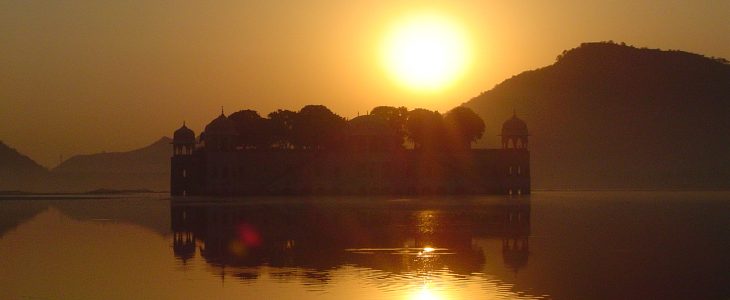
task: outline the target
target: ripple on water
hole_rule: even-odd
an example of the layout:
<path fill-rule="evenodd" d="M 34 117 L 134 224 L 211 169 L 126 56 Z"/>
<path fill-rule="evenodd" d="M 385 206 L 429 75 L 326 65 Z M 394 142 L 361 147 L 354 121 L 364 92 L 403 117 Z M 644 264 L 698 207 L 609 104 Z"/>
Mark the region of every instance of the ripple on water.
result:
<path fill-rule="evenodd" d="M 396 298 L 401 299 L 401 295 L 411 295 L 407 299 L 460 299 L 465 298 L 480 299 L 484 298 L 491 299 L 547 299 L 549 295 L 533 295 L 528 292 L 516 292 L 513 284 L 506 283 L 484 273 L 458 274 L 446 267 L 430 268 L 435 264 L 428 264 L 444 256 L 457 254 L 446 248 L 421 248 L 407 247 L 405 248 L 354 248 L 344 250 L 354 255 L 379 255 L 383 256 L 402 255 L 404 259 L 414 261 L 415 267 L 404 272 L 390 272 L 379 269 L 360 267 L 355 264 L 347 266 L 355 273 L 357 278 L 365 283 Z M 479 293 L 470 295 L 467 291 L 474 286 L 478 286 Z"/>

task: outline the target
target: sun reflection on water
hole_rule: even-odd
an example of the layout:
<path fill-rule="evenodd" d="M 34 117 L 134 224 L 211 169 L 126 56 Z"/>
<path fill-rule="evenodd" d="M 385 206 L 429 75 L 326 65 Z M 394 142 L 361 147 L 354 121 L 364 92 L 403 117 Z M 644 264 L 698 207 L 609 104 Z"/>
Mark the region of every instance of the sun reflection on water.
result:
<path fill-rule="evenodd" d="M 415 300 L 441 300 L 446 299 L 440 295 L 436 293 L 430 288 L 428 284 L 424 284 L 413 296 L 408 299 Z"/>
<path fill-rule="evenodd" d="M 227 205 L 212 205 L 208 207 L 182 206 L 172 209 L 173 219 L 180 213 L 196 216 L 188 223 L 175 223 L 176 234 L 196 239 L 201 264 L 223 282 L 233 278 L 249 286 L 258 286 L 268 298 L 282 298 L 280 293 L 300 294 L 303 290 L 314 294 L 301 295 L 301 299 L 341 299 L 344 294 L 354 300 L 369 299 L 535 299 L 540 297 L 524 294 L 510 282 L 503 282 L 498 276 L 483 272 L 492 271 L 486 263 L 491 258 L 511 258 L 504 250 L 504 239 L 523 238 L 522 223 L 504 223 L 511 211 L 501 207 L 476 210 L 397 210 L 395 215 L 356 210 L 325 210 L 321 208 L 289 208 L 272 211 L 269 207 L 245 206 L 232 208 Z M 212 215 L 225 217 L 232 222 L 211 222 L 207 218 Z M 312 214 L 321 219 L 312 224 Z M 353 296 L 353 291 L 363 291 L 357 296 Z M 504 231 L 505 226 L 512 231 Z"/>

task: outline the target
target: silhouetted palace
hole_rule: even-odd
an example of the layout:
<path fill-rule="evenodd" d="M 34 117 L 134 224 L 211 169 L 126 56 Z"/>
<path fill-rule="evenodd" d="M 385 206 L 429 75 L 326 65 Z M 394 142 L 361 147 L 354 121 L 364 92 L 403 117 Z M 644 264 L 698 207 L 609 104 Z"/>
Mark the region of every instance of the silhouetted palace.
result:
<path fill-rule="evenodd" d="M 528 131 L 525 123 L 514 115 L 502 125 L 502 149 L 473 149 L 468 145 L 463 149 L 444 151 L 430 151 L 401 147 L 378 147 L 378 133 L 365 126 L 359 129 L 356 125 L 358 118 L 349 121 L 349 126 L 356 128 L 347 132 L 344 142 L 346 146 L 336 151 L 308 149 L 252 149 L 235 145 L 239 134 L 233 121 L 222 113 L 209 123 L 200 137 L 196 138 L 195 133 L 184 125 L 174 132 L 170 190 L 172 195 L 296 195 L 321 194 L 530 194 L 530 163 L 528 149 Z"/>

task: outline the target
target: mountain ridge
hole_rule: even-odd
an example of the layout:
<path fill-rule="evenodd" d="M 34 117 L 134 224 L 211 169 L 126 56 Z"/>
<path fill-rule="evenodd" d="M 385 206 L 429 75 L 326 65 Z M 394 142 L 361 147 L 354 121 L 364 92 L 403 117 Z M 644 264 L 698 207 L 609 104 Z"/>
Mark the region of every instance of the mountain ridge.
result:
<path fill-rule="evenodd" d="M 50 171 L 54 179 L 51 185 L 57 191 L 89 191 L 99 189 L 111 189 L 120 190 L 143 189 L 162 191 L 169 189 L 171 145 L 172 140 L 168 137 L 163 137 L 144 147 L 128 151 L 114 152 L 107 152 L 92 154 L 76 155 L 63 162 Z"/>
<path fill-rule="evenodd" d="M 75 155 L 64 161 L 56 167 L 50 170 L 38 164 L 30 158 L 0 142 L 0 191 L 6 191 L 19 190 L 33 192 L 82 192 L 100 189 L 115 189 L 120 190 L 143 189 L 162 191 L 169 189 L 169 181 L 171 146 L 172 140 L 168 137 L 162 137 L 156 141 L 144 147 L 127 151 Z"/>
<path fill-rule="evenodd" d="M 66 160 L 51 170 L 55 173 L 82 172 L 92 172 L 99 171 L 100 167 L 107 168 L 102 172 L 109 172 L 113 169 L 115 173 L 124 172 L 145 171 L 136 167 L 152 164 L 156 166 L 155 171 L 160 172 L 165 171 L 165 160 L 159 160 L 159 157 L 164 156 L 169 158 L 171 149 L 170 143 L 173 141 L 168 137 L 162 137 L 151 144 L 144 147 L 128 151 L 108 152 L 89 154 L 75 155 Z M 112 163 L 112 161 L 121 161 L 121 163 Z"/>
<path fill-rule="evenodd" d="M 707 57 L 682 51 L 639 48 L 612 43 L 585 43 L 560 54 L 554 64 L 516 75 L 462 104 L 473 109 L 482 116 L 487 124 L 485 136 L 498 135 L 501 124 L 516 109 L 518 115 L 527 122 L 531 135 L 533 181 L 535 188 L 636 188 L 691 187 L 706 188 L 730 186 L 730 138 L 726 132 L 730 125 L 730 66 L 725 59 Z M 497 146 L 486 139 L 481 145 Z"/>
<path fill-rule="evenodd" d="M 33 161 L 32 159 L 1 141 L 0 142 L 0 190 L 23 190 L 34 189 L 37 185 L 36 181 L 41 181 L 46 179 L 50 175 L 49 170 Z"/>
<path fill-rule="evenodd" d="M 17 150 L 6 144 L 2 141 L 0 141 L 0 164 L 7 167 L 9 166 L 11 167 L 18 168 L 27 169 L 32 172 L 38 172 L 47 171 L 49 170 L 40 165 L 33 160 L 27 156 L 21 153 Z"/>

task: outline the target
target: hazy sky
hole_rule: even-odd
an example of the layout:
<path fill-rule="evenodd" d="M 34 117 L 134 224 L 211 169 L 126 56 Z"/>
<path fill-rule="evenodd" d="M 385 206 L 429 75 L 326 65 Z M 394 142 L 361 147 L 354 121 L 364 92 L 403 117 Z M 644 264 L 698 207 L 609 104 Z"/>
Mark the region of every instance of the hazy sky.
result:
<path fill-rule="evenodd" d="M 198 133 L 224 106 L 227 113 L 250 107 L 264 115 L 277 108 L 297 110 L 306 104 L 324 104 L 342 116 L 351 117 L 380 105 L 401 105 L 446 111 L 519 72 L 549 65 L 562 50 L 578 46 L 581 42 L 609 40 L 650 48 L 677 49 L 730 59 L 730 1 L 273 1 L 54 1 L 0 0 L 0 139 L 48 167 L 57 165 L 60 156 L 139 148 L 178 128 L 183 120 Z M 383 39 L 401 18 L 422 11 L 436 12 L 456 21 L 467 30 L 474 57 L 464 76 L 448 89 L 426 93 L 405 89 L 386 75 L 377 53 Z"/>

